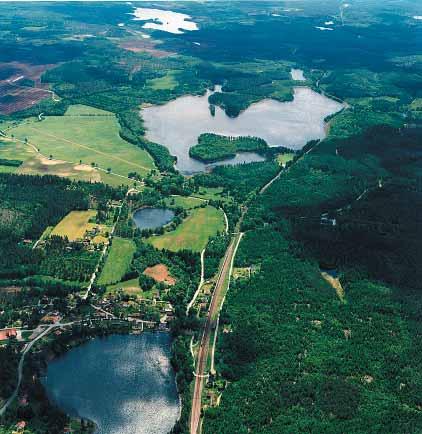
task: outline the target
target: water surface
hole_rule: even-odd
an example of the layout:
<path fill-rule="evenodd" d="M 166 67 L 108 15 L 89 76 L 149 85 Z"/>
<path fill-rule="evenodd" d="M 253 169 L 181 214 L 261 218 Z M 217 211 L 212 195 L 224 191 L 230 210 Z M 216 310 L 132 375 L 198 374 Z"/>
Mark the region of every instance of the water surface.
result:
<path fill-rule="evenodd" d="M 222 109 L 216 106 L 215 117 L 210 114 L 208 99 L 211 91 L 201 96 L 183 96 L 163 105 L 146 107 L 141 110 L 141 115 L 147 130 L 146 137 L 153 142 L 159 143 L 167 147 L 172 155 L 177 157 L 176 167 L 183 173 L 187 174 L 207 170 L 207 165 L 189 157 L 189 148 L 196 144 L 199 134 L 207 132 L 231 136 L 248 135 L 263 138 L 271 146 L 284 146 L 293 149 L 300 149 L 309 141 L 313 139 L 321 139 L 325 137 L 325 125 L 324 118 L 342 109 L 343 105 L 306 87 L 295 87 L 294 92 L 294 100 L 290 102 L 280 102 L 269 98 L 252 105 L 235 118 L 228 117 Z"/>
<path fill-rule="evenodd" d="M 165 333 L 144 333 L 140 335 L 117 335 L 104 338 L 97 338 L 81 346 L 71 350 L 63 356 L 49 363 L 46 377 L 43 381 L 49 396 L 56 404 L 70 415 L 86 418 L 96 423 L 98 434 L 167 434 L 174 425 L 179 415 L 179 401 L 175 383 L 174 373 L 170 364 L 170 336 Z"/>
<path fill-rule="evenodd" d="M 306 81 L 303 70 L 299 69 L 296 69 L 292 68 L 290 72 L 291 74 L 292 79 L 296 81 Z"/>
<path fill-rule="evenodd" d="M 170 222 L 173 218 L 175 214 L 173 210 L 162 208 L 153 208 L 147 207 L 136 210 L 133 215 L 133 219 L 135 224 L 137 228 L 142 229 L 153 229 L 161 227 Z"/>
<path fill-rule="evenodd" d="M 159 30 L 175 34 L 183 34 L 183 30 L 191 31 L 198 30 L 198 27 L 196 23 L 192 21 L 190 16 L 182 13 L 172 12 L 174 11 L 149 8 L 136 8 L 133 14 L 135 16 L 134 20 L 139 21 L 148 21 L 143 26 L 143 28 L 150 29 Z"/>

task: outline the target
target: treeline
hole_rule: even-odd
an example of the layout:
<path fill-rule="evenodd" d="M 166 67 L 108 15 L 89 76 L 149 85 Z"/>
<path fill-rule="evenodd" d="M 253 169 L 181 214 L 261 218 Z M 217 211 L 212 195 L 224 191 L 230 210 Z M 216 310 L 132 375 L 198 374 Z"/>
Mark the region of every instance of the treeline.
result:
<path fill-rule="evenodd" d="M 212 187 L 223 187 L 224 192 L 229 192 L 236 197 L 236 201 L 243 202 L 249 196 L 257 192 L 257 190 L 271 180 L 277 174 L 280 169 L 278 165 L 274 161 L 261 162 L 245 164 L 241 164 L 233 166 L 216 166 L 210 174 L 199 174 L 194 176 L 194 181 L 197 186 Z"/>

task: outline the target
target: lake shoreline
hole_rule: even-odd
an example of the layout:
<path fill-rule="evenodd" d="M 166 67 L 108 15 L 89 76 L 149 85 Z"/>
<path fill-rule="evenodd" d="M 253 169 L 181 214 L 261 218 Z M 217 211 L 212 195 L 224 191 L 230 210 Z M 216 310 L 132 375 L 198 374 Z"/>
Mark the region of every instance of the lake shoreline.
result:
<path fill-rule="evenodd" d="M 269 147 L 281 147 L 290 148 L 295 150 L 300 149 L 309 141 L 325 138 L 325 118 L 338 112 L 344 108 L 343 104 L 313 89 L 308 85 L 300 85 L 299 82 L 292 86 L 294 94 L 293 101 L 282 102 L 273 98 L 264 98 L 251 104 L 235 118 L 230 118 L 221 107 L 216 106 L 215 116 L 210 113 L 208 98 L 220 88 L 215 86 L 213 91 L 208 89 L 201 95 L 184 95 L 173 99 L 163 104 L 142 108 L 139 113 L 145 128 L 145 138 L 150 141 L 166 147 L 172 155 L 176 157 L 175 167 L 181 174 L 188 175 L 207 172 L 210 168 L 201 160 L 190 157 L 189 150 L 198 143 L 198 137 L 204 133 L 235 137 L 248 136 L 261 138 L 267 142 Z M 219 159 L 218 164 L 233 165 L 246 162 L 263 161 L 255 155 L 239 159 L 237 153 L 235 159 Z"/>
<path fill-rule="evenodd" d="M 85 422 L 88 430 L 86 432 L 89 434 L 94 434 L 98 433 L 99 427 L 94 421 L 87 417 L 83 417 L 76 411 L 77 415 L 73 415 L 61 406 L 52 396 L 47 386 L 44 381 L 47 377 L 48 365 L 53 362 L 61 359 L 66 356 L 69 352 L 78 348 L 82 348 L 93 341 L 107 339 L 118 336 L 136 336 L 142 334 L 166 334 L 170 336 L 170 345 L 169 349 L 170 359 L 172 354 L 172 346 L 173 338 L 169 335 L 169 331 L 165 331 L 154 328 L 144 332 L 131 329 L 126 332 L 112 332 L 105 334 L 96 334 L 82 338 L 74 337 L 68 344 L 65 350 L 59 353 L 48 351 L 44 354 L 43 361 L 45 365 L 41 369 L 37 374 L 47 396 L 50 404 L 58 409 L 65 414 L 72 420 L 77 421 L 81 423 Z M 178 407 L 178 417 L 174 422 L 173 426 L 177 423 L 180 418 L 182 410 L 182 397 L 179 391 L 176 380 L 176 371 L 170 362 L 172 372 L 174 375 L 174 382 L 177 393 Z"/>

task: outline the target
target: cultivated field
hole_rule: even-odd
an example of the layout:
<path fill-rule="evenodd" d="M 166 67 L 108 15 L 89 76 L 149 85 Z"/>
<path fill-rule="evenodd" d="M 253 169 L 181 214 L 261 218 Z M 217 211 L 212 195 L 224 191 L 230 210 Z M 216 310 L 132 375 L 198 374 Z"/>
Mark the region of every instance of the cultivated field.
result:
<path fill-rule="evenodd" d="M 168 232 L 162 235 L 149 238 L 148 241 L 155 247 L 159 249 L 167 249 L 173 251 L 177 251 L 187 249 L 194 251 L 199 252 L 204 248 L 210 236 L 214 235 L 219 231 L 224 231 L 224 217 L 222 211 L 208 205 L 206 208 L 196 208 L 174 231 Z"/>
<path fill-rule="evenodd" d="M 130 172 L 136 172 L 145 176 L 154 166 L 153 160 L 147 152 L 123 140 L 119 135 L 119 124 L 114 114 L 90 107 L 77 105 L 70 107 L 64 116 L 50 116 L 41 121 L 37 119 L 30 119 L 15 126 L 11 125 L 4 125 L 8 135 L 13 135 L 18 139 L 23 141 L 28 140 L 29 144 L 37 148 L 44 156 L 78 164 L 95 165 L 104 170 L 110 169 L 114 173 L 125 176 Z"/>
<path fill-rule="evenodd" d="M 63 218 L 56 226 L 51 233 L 51 235 L 58 235 L 62 237 L 68 237 L 69 241 L 74 241 L 78 239 L 83 238 L 87 230 L 92 228 L 93 224 L 88 221 L 98 213 L 94 210 L 88 210 L 86 211 L 72 211 Z"/>
<path fill-rule="evenodd" d="M 134 253 L 136 249 L 135 244 L 132 240 L 115 237 L 114 236 L 110 250 L 103 269 L 97 283 L 100 285 L 106 285 L 115 283 L 120 281 L 129 268 Z"/>

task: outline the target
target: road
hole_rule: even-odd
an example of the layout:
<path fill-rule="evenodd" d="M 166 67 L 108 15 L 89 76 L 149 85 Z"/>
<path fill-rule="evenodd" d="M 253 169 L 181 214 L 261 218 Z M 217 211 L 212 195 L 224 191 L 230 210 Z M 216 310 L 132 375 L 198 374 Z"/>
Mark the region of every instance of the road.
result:
<path fill-rule="evenodd" d="M 70 325 L 71 323 L 64 324 L 56 323 L 49 326 L 42 332 L 33 340 L 29 343 L 26 346 L 21 354 L 21 357 L 19 361 L 18 368 L 18 379 L 17 384 L 13 393 L 12 394 L 0 410 L 0 417 L 2 417 L 5 412 L 10 405 L 17 397 L 20 386 L 22 380 L 23 372 L 23 367 L 26 354 L 30 351 L 33 345 L 47 334 L 54 328 L 60 326 Z"/>
<path fill-rule="evenodd" d="M 197 434 L 201 415 L 201 399 L 204 380 L 207 376 L 206 371 L 210 343 L 210 339 L 212 332 L 216 325 L 218 313 L 220 308 L 220 303 L 221 297 L 225 289 L 225 283 L 229 273 L 236 248 L 237 242 L 237 237 L 234 237 L 231 242 L 226 252 L 217 280 L 209 308 L 205 325 L 202 336 L 197 359 L 197 366 L 195 376 L 196 376 L 192 404 L 190 427 L 190 434 Z"/>
<path fill-rule="evenodd" d="M 202 402 L 202 391 L 204 383 L 204 379 L 209 376 L 206 372 L 208 356 L 212 331 L 217 327 L 219 312 L 224 301 L 221 297 L 225 289 L 225 283 L 229 281 L 229 277 L 232 270 L 232 265 L 242 234 L 239 230 L 244 216 L 247 212 L 247 207 L 244 206 L 241 216 L 235 230 L 235 235 L 232 239 L 224 257 L 223 263 L 220 269 L 208 312 L 206 321 L 201 340 L 197 358 L 195 377 L 195 381 L 190 420 L 190 434 L 198 434 L 200 431 L 200 426 Z M 263 194 L 281 175 L 286 169 L 282 168 L 270 181 L 259 190 L 259 195 Z"/>

